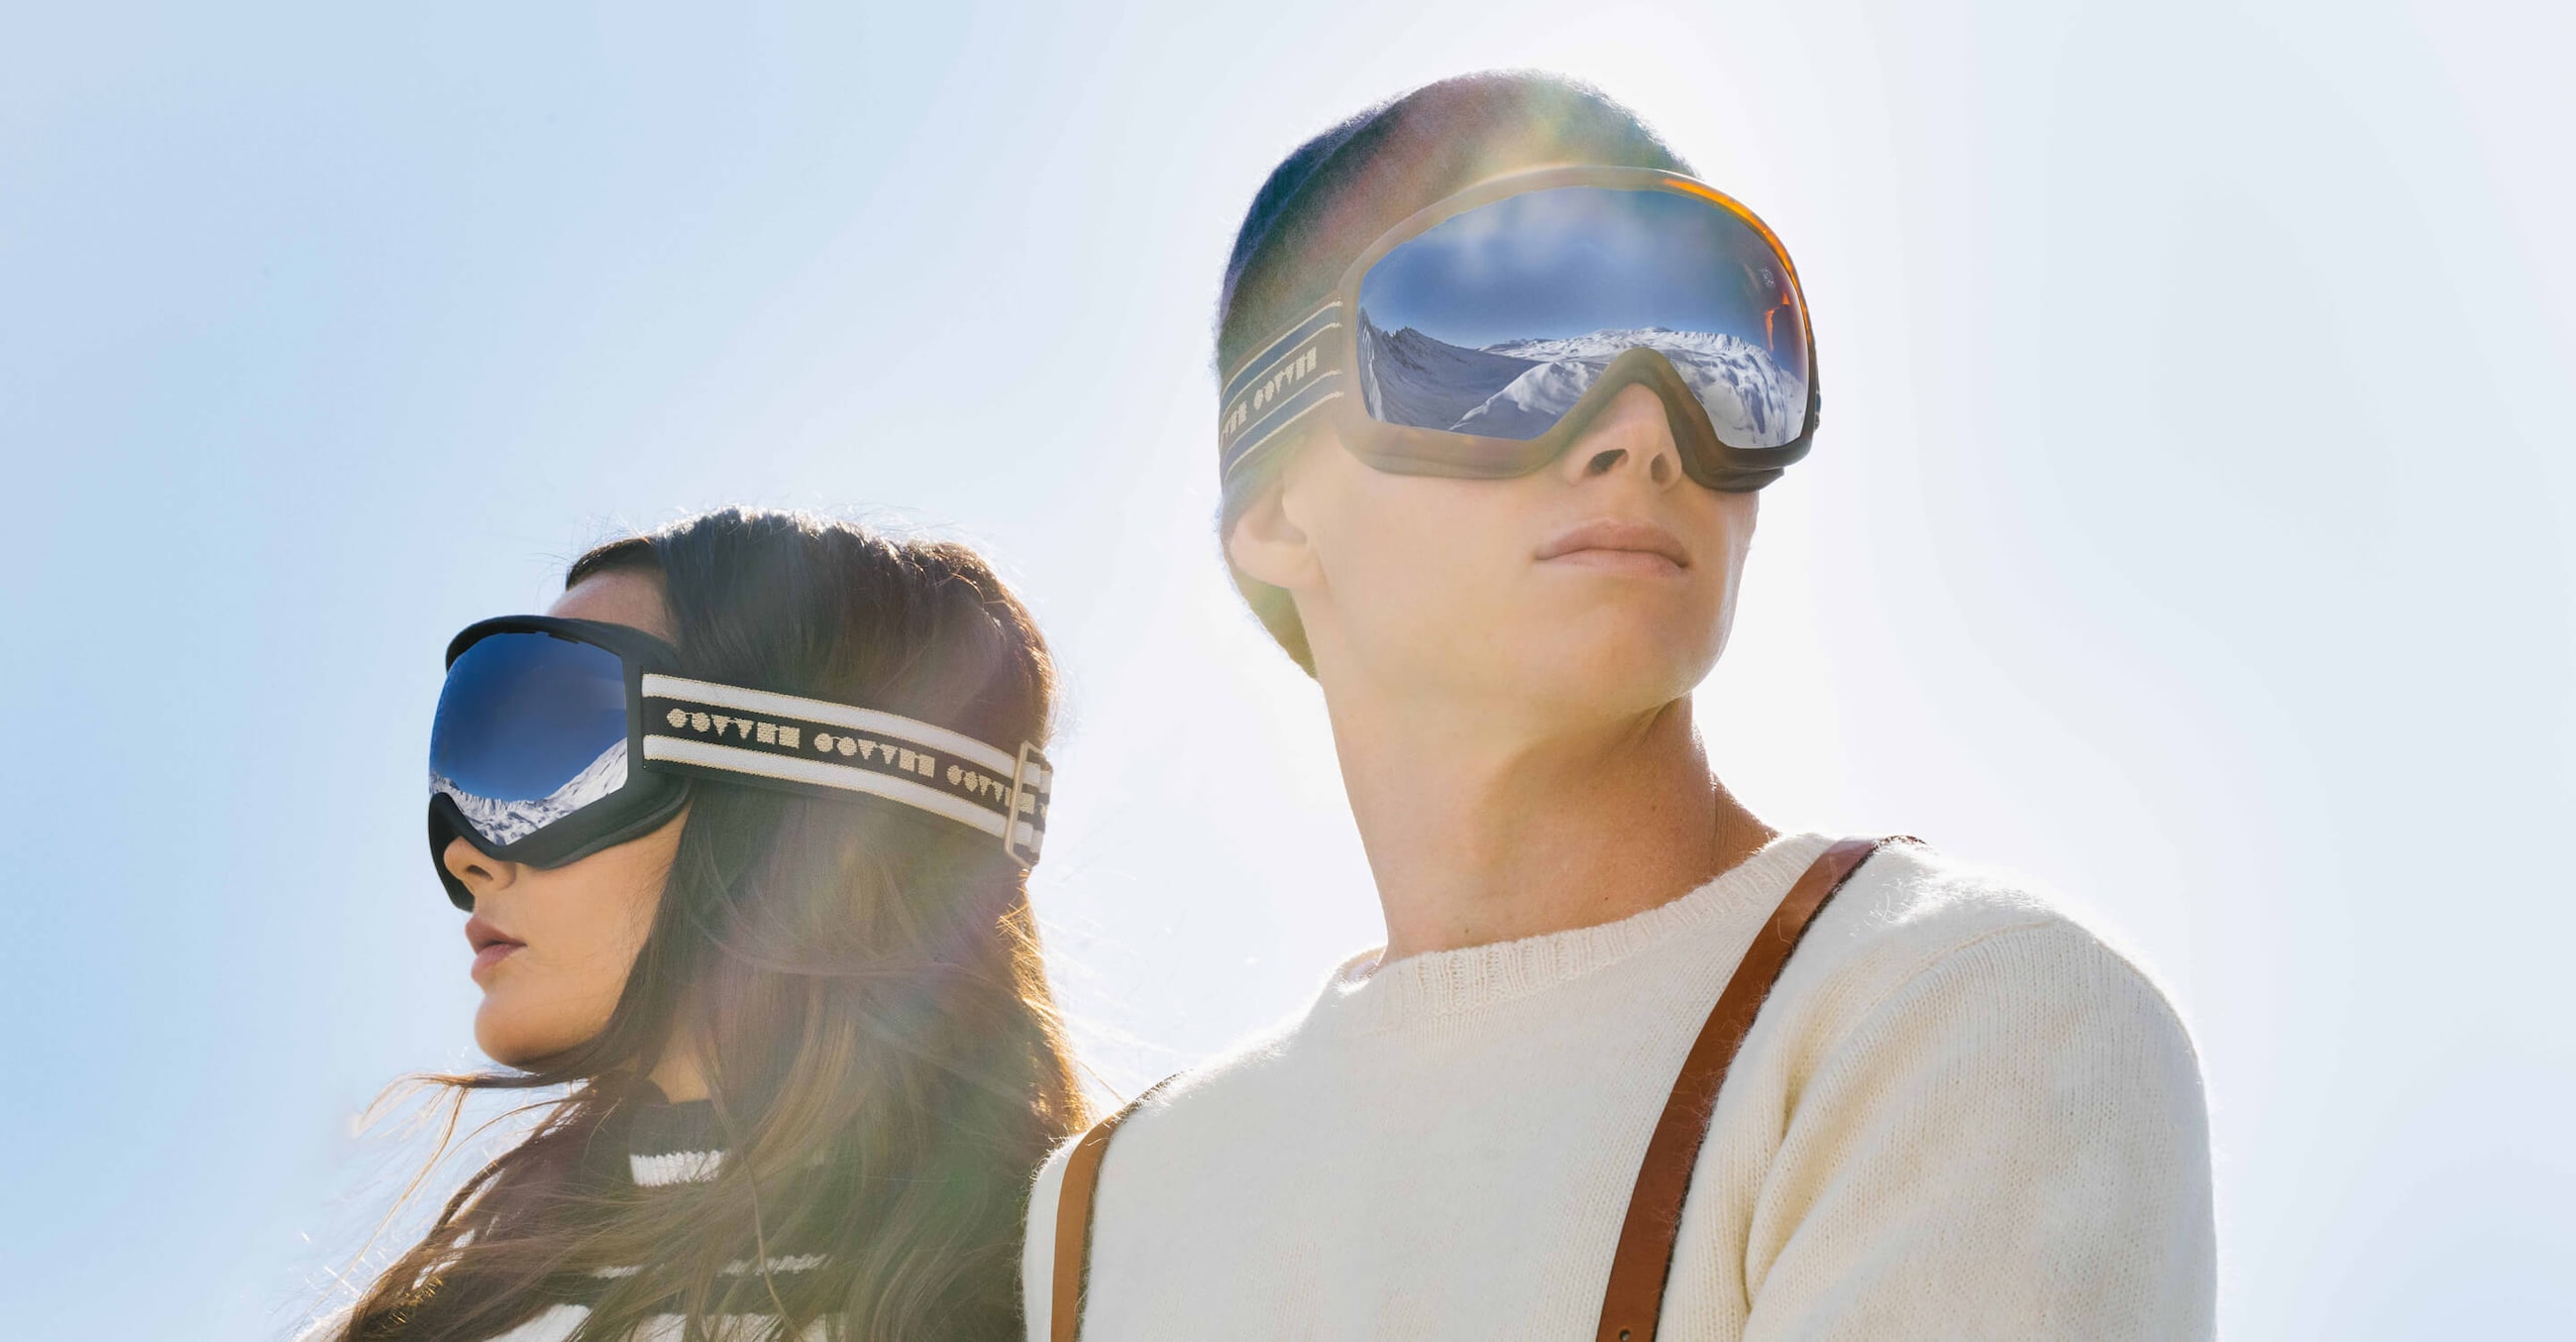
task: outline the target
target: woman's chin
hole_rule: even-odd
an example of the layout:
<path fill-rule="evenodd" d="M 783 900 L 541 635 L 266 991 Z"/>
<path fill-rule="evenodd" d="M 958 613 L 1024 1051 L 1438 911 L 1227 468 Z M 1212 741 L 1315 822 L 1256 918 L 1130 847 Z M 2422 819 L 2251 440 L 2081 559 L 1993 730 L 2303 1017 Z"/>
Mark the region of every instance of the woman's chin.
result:
<path fill-rule="evenodd" d="M 548 1056 L 562 1051 L 579 1040 L 557 1040 L 545 1032 L 530 1029 L 526 1022 L 515 1020 L 505 1003 L 497 1003 L 488 995 L 475 1020 L 475 1035 L 478 1048 L 494 1062 L 503 1066 L 525 1070 Z"/>

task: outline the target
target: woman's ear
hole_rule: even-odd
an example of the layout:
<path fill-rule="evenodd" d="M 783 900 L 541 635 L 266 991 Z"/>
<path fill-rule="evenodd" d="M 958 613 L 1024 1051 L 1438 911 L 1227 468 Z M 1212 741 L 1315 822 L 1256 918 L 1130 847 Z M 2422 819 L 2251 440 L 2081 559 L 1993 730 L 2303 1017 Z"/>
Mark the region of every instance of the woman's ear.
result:
<path fill-rule="evenodd" d="M 1284 472 L 1283 477 L 1270 483 L 1234 521 L 1226 538 L 1226 553 L 1233 565 L 1247 576 L 1291 592 L 1312 589 L 1321 572 L 1308 532 L 1297 522 L 1287 500 L 1293 480 Z"/>

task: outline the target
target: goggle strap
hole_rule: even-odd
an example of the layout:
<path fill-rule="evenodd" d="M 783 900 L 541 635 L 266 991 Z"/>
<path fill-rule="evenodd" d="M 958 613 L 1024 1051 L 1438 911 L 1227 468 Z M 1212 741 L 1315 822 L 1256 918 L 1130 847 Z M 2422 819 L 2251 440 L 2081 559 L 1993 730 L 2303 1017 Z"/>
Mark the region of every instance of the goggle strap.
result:
<path fill-rule="evenodd" d="M 946 728 L 889 713 L 827 701 L 648 672 L 642 679 L 645 759 L 794 787 L 865 794 L 899 802 L 993 834 L 1014 858 L 1031 867 L 1038 861 L 1052 797 L 1052 769 L 1042 752 L 1025 743 L 1015 755 Z"/>
<path fill-rule="evenodd" d="M 1229 474 L 1306 414 L 1343 395 L 1345 371 L 1332 353 L 1331 341 L 1343 325 L 1343 305 L 1338 297 L 1267 345 L 1227 381 L 1221 393 L 1222 409 L 1220 427 L 1221 472 Z"/>

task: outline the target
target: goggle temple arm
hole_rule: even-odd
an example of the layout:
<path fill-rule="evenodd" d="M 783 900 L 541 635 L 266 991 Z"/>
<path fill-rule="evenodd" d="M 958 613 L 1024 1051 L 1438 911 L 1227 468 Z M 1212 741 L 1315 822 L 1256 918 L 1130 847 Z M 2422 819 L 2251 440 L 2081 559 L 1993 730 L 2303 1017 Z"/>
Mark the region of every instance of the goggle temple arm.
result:
<path fill-rule="evenodd" d="M 1039 861 L 1052 797 L 1052 769 L 1042 751 L 1024 742 L 1015 755 L 936 724 L 840 703 L 648 672 L 641 679 L 644 760 L 654 766 L 813 795 L 868 795 L 905 804 L 992 834 L 1023 867 Z"/>

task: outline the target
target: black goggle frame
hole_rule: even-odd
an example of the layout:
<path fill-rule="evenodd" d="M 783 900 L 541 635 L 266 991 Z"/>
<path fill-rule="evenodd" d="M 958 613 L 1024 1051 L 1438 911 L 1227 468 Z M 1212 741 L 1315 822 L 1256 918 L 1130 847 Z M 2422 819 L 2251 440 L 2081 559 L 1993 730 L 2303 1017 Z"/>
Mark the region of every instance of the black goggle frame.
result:
<path fill-rule="evenodd" d="M 449 840 L 460 837 L 491 858 L 545 868 L 561 866 L 650 832 L 672 818 L 687 800 L 690 778 L 700 777 L 814 796 L 875 795 L 994 834 L 1013 861 L 1032 868 L 1040 858 L 1052 795 L 1052 767 L 1043 752 L 1029 742 L 1011 753 L 947 728 L 860 706 L 680 677 L 676 647 L 630 626 L 543 616 L 507 616 L 477 622 L 456 635 L 445 655 L 450 668 L 475 642 L 500 633 L 537 633 L 597 647 L 618 657 L 624 673 L 627 731 L 627 778 L 617 790 L 509 844 L 494 844 L 474 829 L 452 798 L 434 792 L 429 803 L 428 830 L 432 859 L 452 903 L 470 910 L 473 898 L 446 868 L 442 857 Z"/>

